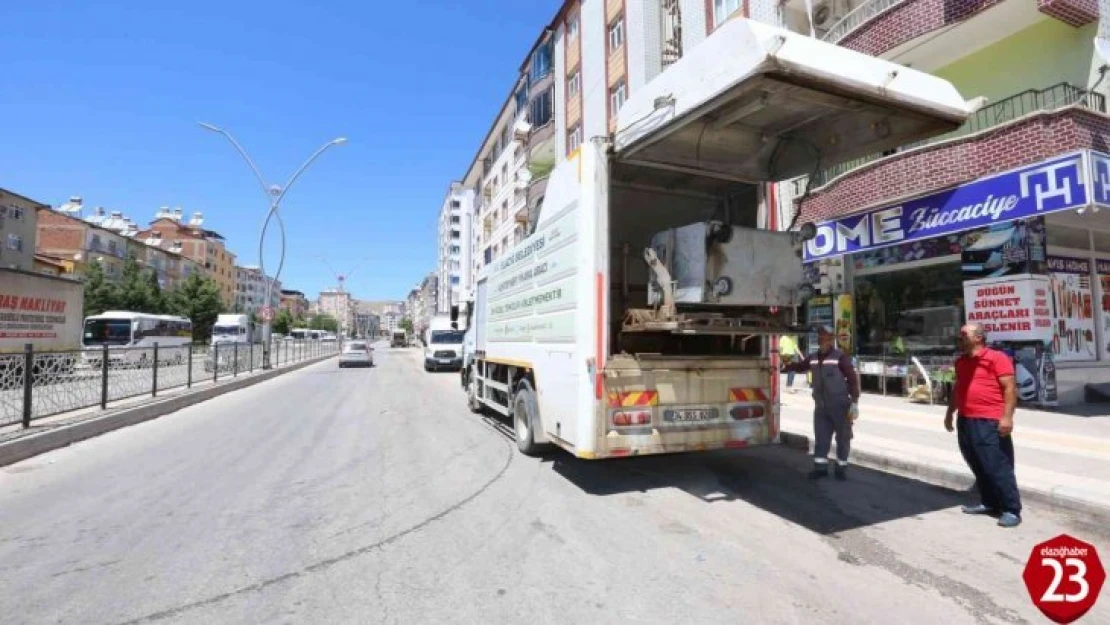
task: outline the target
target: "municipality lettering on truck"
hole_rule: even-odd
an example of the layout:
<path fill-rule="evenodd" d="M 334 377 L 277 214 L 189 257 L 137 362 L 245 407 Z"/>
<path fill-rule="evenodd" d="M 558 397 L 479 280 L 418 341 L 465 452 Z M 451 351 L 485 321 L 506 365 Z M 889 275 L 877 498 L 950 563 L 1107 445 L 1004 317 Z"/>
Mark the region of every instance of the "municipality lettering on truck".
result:
<path fill-rule="evenodd" d="M 15 358 L 23 359 L 27 344 L 36 352 L 48 352 L 35 357 L 35 371 L 72 369 L 76 363 L 81 345 L 83 306 L 83 284 L 75 280 L 4 268 L 0 270 L 0 372 L 12 365 Z"/>
<path fill-rule="evenodd" d="M 535 233 L 485 267 L 476 285 L 472 319 L 474 351 L 463 374 L 472 410 L 489 409 L 513 418 L 519 450 L 533 454 L 543 444 L 554 444 L 583 459 L 751 446 L 778 441 L 778 407 L 770 337 L 798 329 L 797 309 L 814 291 L 802 281 L 801 248 L 816 232 L 811 223 L 789 233 L 770 230 L 766 183 L 794 178 L 834 164 L 952 130 L 964 122 L 972 108 L 945 80 L 803 36 L 743 19 L 733 19 L 632 96 L 619 111 L 616 134 L 592 139 L 551 172 Z"/>

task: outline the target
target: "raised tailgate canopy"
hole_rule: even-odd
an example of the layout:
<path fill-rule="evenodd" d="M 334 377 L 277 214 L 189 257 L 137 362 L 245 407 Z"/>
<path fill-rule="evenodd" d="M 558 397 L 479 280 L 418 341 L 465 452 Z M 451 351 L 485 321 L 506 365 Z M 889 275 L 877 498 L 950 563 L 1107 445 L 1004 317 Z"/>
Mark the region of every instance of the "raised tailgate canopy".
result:
<path fill-rule="evenodd" d="M 947 80 L 795 33 L 745 19 L 733 19 L 629 98 L 619 111 L 615 147 L 619 161 L 752 183 L 786 180 L 856 158 L 915 142 L 959 127 L 974 109 Z"/>

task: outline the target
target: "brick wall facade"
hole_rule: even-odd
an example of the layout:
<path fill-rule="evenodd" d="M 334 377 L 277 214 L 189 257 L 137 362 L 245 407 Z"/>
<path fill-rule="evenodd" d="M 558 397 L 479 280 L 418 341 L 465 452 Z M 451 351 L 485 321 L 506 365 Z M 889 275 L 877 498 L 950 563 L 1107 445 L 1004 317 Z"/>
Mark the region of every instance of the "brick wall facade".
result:
<path fill-rule="evenodd" d="M 902 44 L 946 26 L 963 21 L 999 3 L 1004 0 L 907 0 L 867 21 L 839 41 L 838 45 L 875 56 L 879 56 Z M 1030 0 L 1009 0 L 1022 2 Z"/>
<path fill-rule="evenodd" d="M 894 155 L 865 165 L 817 190 L 802 202 L 800 222 L 827 220 L 937 191 L 995 173 L 1035 163 L 1065 152 L 1081 149 L 1110 151 L 1110 117 L 1081 108 L 1071 107 L 1052 112 L 1039 113 L 979 134 Z"/>
<path fill-rule="evenodd" d="M 84 251 L 86 232 L 89 226 L 81 221 L 61 214 L 48 208 L 38 210 L 37 235 L 35 249 L 39 252 L 54 253 L 72 258 L 73 254 Z"/>
<path fill-rule="evenodd" d="M 1040 12 L 1063 22 L 1073 27 L 1079 28 L 1097 20 L 1099 16 L 1099 11 L 1096 0 L 1038 0 L 1038 8 Z"/>

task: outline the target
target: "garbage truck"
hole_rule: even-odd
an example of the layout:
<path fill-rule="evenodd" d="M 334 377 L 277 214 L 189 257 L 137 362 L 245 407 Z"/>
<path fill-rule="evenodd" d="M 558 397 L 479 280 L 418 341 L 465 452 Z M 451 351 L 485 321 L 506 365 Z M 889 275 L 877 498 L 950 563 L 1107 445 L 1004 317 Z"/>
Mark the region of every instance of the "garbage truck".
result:
<path fill-rule="evenodd" d="M 616 133 L 590 139 L 552 170 L 534 232 L 487 265 L 477 278 L 471 318 L 457 321 L 470 327 L 464 380 L 469 408 L 511 418 L 519 451 L 531 455 L 552 444 L 585 459 L 746 447 L 778 442 L 779 422 L 773 336 L 800 332 L 798 309 L 815 290 L 803 281 L 801 254 L 805 242 L 826 245 L 814 224 L 772 224 L 771 183 L 797 178 L 836 164 L 950 131 L 962 125 L 978 103 L 965 101 L 949 82 L 922 72 L 750 20 L 733 19 L 631 96 L 618 112 Z M 875 225 L 873 237 L 894 237 L 884 224 Z"/>

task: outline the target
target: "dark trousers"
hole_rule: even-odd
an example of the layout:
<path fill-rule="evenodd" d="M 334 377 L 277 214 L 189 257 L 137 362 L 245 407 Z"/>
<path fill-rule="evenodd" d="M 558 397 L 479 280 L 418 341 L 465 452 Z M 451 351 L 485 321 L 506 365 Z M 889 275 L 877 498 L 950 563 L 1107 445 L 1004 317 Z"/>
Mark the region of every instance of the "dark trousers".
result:
<path fill-rule="evenodd" d="M 1015 457 L 1012 436 L 999 436 L 998 421 L 993 419 L 971 418 L 960 416 L 957 420 L 957 432 L 960 451 L 975 477 L 982 504 L 988 508 L 1001 512 L 1010 512 L 1021 516 L 1021 503 L 1015 475 Z"/>
<path fill-rule="evenodd" d="M 837 450 L 837 458 L 842 464 L 848 461 L 850 449 L 850 441 L 852 437 L 852 425 L 848 418 L 850 403 L 836 402 L 832 403 L 819 403 L 815 406 L 814 417 L 814 461 L 825 462 L 829 453 L 834 435 L 836 440 Z"/>

